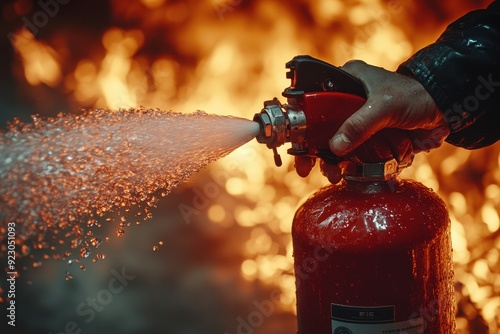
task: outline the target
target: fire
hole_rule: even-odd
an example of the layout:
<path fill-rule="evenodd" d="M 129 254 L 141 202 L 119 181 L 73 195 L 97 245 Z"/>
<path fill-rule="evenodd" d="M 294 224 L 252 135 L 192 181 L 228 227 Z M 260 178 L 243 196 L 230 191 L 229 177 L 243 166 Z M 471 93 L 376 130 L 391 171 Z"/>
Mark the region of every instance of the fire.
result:
<path fill-rule="evenodd" d="M 107 52 L 101 63 L 101 70 L 97 78 L 101 91 L 104 96 L 106 104 L 111 108 L 126 107 L 132 107 L 137 105 L 136 99 L 129 90 L 127 81 L 126 79 L 130 71 L 131 65 L 131 56 L 135 53 L 142 43 L 143 35 L 141 31 L 135 30 L 124 32 L 118 29 L 111 29 L 103 35 L 102 42 Z"/>
<path fill-rule="evenodd" d="M 14 36 L 12 41 L 15 48 L 20 54 L 22 59 L 25 76 L 28 83 L 34 86 L 38 85 L 42 83 L 54 88 L 61 81 L 61 70 L 57 58 L 58 56 L 54 49 L 47 45 L 46 43 L 37 41 L 30 31 L 24 29 Z"/>
<path fill-rule="evenodd" d="M 218 114 L 227 114 L 249 118 L 261 108 L 261 102 L 278 95 L 289 84 L 284 77 L 284 63 L 297 54 L 310 54 L 340 65 L 353 58 L 358 58 L 370 63 L 392 69 L 424 45 L 433 41 L 444 28 L 447 22 L 430 18 L 420 27 L 412 23 L 413 17 L 425 15 L 425 5 L 418 2 L 369 0 L 355 2 L 333 1 L 303 1 L 300 9 L 284 2 L 272 1 L 253 1 L 205 0 L 190 5 L 163 0 L 119 1 L 111 1 L 114 15 L 134 23 L 134 28 L 111 27 L 95 39 L 101 41 L 102 57 L 72 59 L 74 69 L 62 73 L 60 56 L 48 43 L 40 41 L 25 31 L 19 32 L 19 40 L 14 43 L 22 58 L 25 80 L 31 85 L 45 84 L 54 88 L 63 80 L 65 90 L 70 92 L 76 105 L 117 108 L 145 106 L 189 112 L 199 109 Z M 498 145 L 474 152 L 445 145 L 437 151 L 416 156 L 413 167 L 403 172 L 403 177 L 413 178 L 434 189 L 448 204 L 451 217 L 458 306 L 457 326 L 459 333 L 468 333 L 471 321 L 479 316 L 485 319 L 491 333 L 500 331 L 500 273 L 497 265 L 500 258 L 500 158 Z M 293 252 L 290 235 L 291 223 L 295 210 L 308 195 L 327 183 L 317 169 L 306 179 L 299 178 L 293 169 L 293 160 L 282 151 L 283 167 L 275 168 L 270 150 L 254 142 L 237 150 L 212 167 L 227 171 L 222 181 L 226 195 L 215 198 L 206 210 L 207 221 L 229 229 L 236 225 L 251 232 L 239 251 L 245 256 L 240 265 L 242 279 L 278 286 L 281 291 L 281 307 L 288 312 L 294 312 Z M 454 2 L 441 8 L 451 20 L 473 8 L 460 2 Z M 168 46 L 173 52 L 154 53 L 153 43 Z"/>

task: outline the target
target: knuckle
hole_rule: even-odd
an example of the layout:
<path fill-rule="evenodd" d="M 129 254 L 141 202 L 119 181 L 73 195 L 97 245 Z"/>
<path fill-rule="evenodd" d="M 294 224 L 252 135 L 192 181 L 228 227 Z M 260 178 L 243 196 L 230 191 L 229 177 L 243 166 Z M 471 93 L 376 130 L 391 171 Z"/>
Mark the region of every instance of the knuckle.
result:
<path fill-rule="evenodd" d="M 359 137 L 368 137 L 372 135 L 370 123 L 371 120 L 369 116 L 360 114 L 354 114 L 349 120 L 346 125 L 348 132 L 352 135 Z"/>
<path fill-rule="evenodd" d="M 354 72 L 358 72 L 364 67 L 367 65 L 364 61 L 360 60 L 351 60 L 347 62 L 340 68 L 352 74 Z"/>

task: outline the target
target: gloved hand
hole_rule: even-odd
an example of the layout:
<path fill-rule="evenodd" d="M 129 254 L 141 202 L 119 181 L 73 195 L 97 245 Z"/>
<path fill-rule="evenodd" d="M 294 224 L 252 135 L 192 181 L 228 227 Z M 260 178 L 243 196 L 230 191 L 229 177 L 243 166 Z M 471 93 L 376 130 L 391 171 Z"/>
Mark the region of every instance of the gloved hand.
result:
<path fill-rule="evenodd" d="M 375 135 L 378 141 L 386 142 L 386 147 L 378 147 L 382 156 L 392 154 L 396 160 L 401 161 L 418 152 L 425 151 L 439 147 L 450 132 L 442 114 L 431 97 L 419 82 L 412 78 L 388 71 L 382 68 L 369 65 L 356 59 L 345 64 L 342 69 L 357 78 L 363 83 L 367 96 L 367 102 L 343 123 L 329 142 L 329 147 L 335 155 L 361 161 L 373 148 L 367 140 Z M 314 164 L 314 160 L 306 157 L 296 157 L 295 166 L 299 175 L 304 177 L 308 175 Z M 340 181 L 340 171 L 338 167 L 323 163 L 322 171 L 329 179 L 333 183 Z M 394 147 L 396 137 L 401 140 L 398 147 Z M 404 130 L 403 132 L 394 129 Z"/>

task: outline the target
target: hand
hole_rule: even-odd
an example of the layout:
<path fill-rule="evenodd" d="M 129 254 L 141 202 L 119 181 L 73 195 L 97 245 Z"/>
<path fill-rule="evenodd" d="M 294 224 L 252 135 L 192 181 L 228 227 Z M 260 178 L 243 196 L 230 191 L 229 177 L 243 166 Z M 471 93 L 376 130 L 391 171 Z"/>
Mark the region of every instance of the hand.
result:
<path fill-rule="evenodd" d="M 342 124 L 329 143 L 331 151 L 338 156 L 344 156 L 352 151 L 356 156 L 356 149 L 374 134 L 385 128 L 394 128 L 404 130 L 404 135 L 409 138 L 409 144 L 400 152 L 394 152 L 394 158 L 399 161 L 421 151 L 427 151 L 439 147 L 450 132 L 442 114 L 431 97 L 419 82 L 414 79 L 377 67 L 369 65 L 361 61 L 350 61 L 344 65 L 342 69 L 361 80 L 367 94 L 367 100 L 365 104 Z M 303 157 L 296 157 L 295 166 L 299 175 L 303 177 L 307 176 L 314 165 L 314 159 Z M 323 163 L 321 167 L 322 172 L 333 183 L 340 181 L 340 170 L 337 166 Z M 389 147 L 393 143 L 387 143 Z"/>
<path fill-rule="evenodd" d="M 330 148 L 335 155 L 343 156 L 355 149 L 374 134 L 385 128 L 398 128 L 406 131 L 413 145 L 413 153 L 430 150 L 439 147 L 450 132 L 443 115 L 439 110 L 432 98 L 420 83 L 416 80 L 406 76 L 391 72 L 379 67 L 372 66 L 358 60 L 347 63 L 341 68 L 363 82 L 368 99 L 365 104 L 342 124 L 329 143 Z"/>

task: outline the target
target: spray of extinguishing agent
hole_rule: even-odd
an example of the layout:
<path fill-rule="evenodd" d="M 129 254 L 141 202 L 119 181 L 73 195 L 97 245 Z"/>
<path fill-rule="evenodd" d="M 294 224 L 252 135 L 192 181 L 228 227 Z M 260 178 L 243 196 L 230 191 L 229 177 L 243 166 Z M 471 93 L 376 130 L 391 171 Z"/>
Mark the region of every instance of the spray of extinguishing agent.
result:
<path fill-rule="evenodd" d="M 343 182 L 322 188 L 305 202 L 296 212 L 292 227 L 297 298 L 298 334 L 415 334 L 419 333 L 446 334 L 455 333 L 453 273 L 449 216 L 444 203 L 434 192 L 416 181 L 398 179 L 399 171 L 411 164 L 411 160 L 395 161 L 393 152 L 384 149 L 383 141 L 390 140 L 396 148 L 411 145 L 404 132 L 396 129 L 385 129 L 374 135 L 350 156 L 341 159 L 332 154 L 328 147 L 328 141 L 347 118 L 364 104 L 366 98 L 363 86 L 358 80 L 334 66 L 308 56 L 298 56 L 286 64 L 291 85 L 282 93 L 287 99 L 287 104 L 282 104 L 276 99 L 264 102 L 264 109 L 253 117 L 260 125 L 260 132 L 256 139 L 273 150 L 276 164 L 281 166 L 281 160 L 276 148 L 287 142 L 292 143 L 287 153 L 297 156 L 319 157 L 327 163 L 339 165 L 342 170 Z"/>

